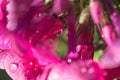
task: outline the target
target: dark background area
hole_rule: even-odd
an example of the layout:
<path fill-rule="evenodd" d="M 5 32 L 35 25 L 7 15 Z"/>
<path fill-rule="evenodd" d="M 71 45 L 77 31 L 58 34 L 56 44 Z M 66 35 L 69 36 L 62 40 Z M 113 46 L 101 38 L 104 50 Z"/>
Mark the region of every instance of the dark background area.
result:
<path fill-rule="evenodd" d="M 1 70 L 0 68 L 0 80 L 12 80 L 8 75 L 5 70 Z"/>

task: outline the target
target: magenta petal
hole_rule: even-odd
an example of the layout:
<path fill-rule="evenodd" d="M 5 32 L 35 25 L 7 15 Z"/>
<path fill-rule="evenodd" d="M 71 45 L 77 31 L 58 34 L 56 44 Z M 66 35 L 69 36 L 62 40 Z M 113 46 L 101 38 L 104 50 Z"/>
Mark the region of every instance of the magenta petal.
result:
<path fill-rule="evenodd" d="M 17 37 L 16 37 L 14 35 L 13 40 L 10 37 L 10 34 L 7 34 L 7 36 L 5 36 L 5 40 L 6 38 L 11 39 L 11 45 L 9 41 L 10 47 L 11 48 L 5 48 L 5 49 L 9 50 L 6 52 L 1 52 L 0 55 L 0 67 L 1 69 L 5 69 L 8 74 L 12 79 L 16 80 L 37 80 L 35 79 L 39 76 L 37 75 L 42 75 L 43 69 L 40 69 L 46 67 L 47 65 L 54 64 L 58 62 L 59 62 L 59 58 L 53 54 L 48 50 L 43 47 L 35 48 L 33 47 L 23 39 L 21 37 L 21 39 Z M 2 45 L 5 45 L 1 43 L 1 47 L 2 48 L 3 48 L 5 47 L 2 47 Z M 17 38 L 15 40 L 14 37 Z M 9 46 L 7 45 L 6 45 L 7 47 Z M 2 39 L 4 39 L 3 37 Z M 4 43 L 4 40 L 3 41 Z M 19 76 L 19 79 L 18 78 Z"/>
<path fill-rule="evenodd" d="M 53 12 L 57 14 L 59 14 L 63 12 L 69 8 L 70 6 L 70 1 L 68 0 L 63 1 L 61 0 L 54 0 L 53 8 Z"/>
<path fill-rule="evenodd" d="M 120 74 L 120 70 L 119 72 L 120 68 L 120 67 L 115 67 L 117 68 L 105 69 L 106 71 L 106 80 L 112 80 L 116 78 L 119 78 Z"/>
<path fill-rule="evenodd" d="M 40 2 L 44 1 L 42 0 L 34 0 L 32 4 L 34 6 L 38 6 Z"/>
<path fill-rule="evenodd" d="M 0 36 L 0 68 L 3 69 L 4 69 L 4 64 L 3 63 L 5 59 L 7 53 L 9 53 L 9 51 L 11 48 L 12 42 L 14 42 L 14 38 L 12 34 L 8 32 L 5 31 L 4 28 L 2 29 L 0 29 L 0 33 L 1 31 Z"/>
<path fill-rule="evenodd" d="M 102 6 L 100 2 L 98 1 L 91 0 L 90 3 L 90 10 L 91 16 L 95 24 L 99 24 L 102 16 L 103 16 L 102 10 Z"/>
<path fill-rule="evenodd" d="M 11 49 L 12 44 L 15 42 L 13 34 L 9 32 L 3 28 L 1 26 L 0 33 L 0 49 L 4 49 L 7 50 Z"/>
<path fill-rule="evenodd" d="M 4 67 L 3 63 L 5 59 L 7 53 L 9 53 L 9 51 L 11 48 L 12 42 L 14 42 L 14 38 L 12 34 L 4 30 L 4 28 L 2 29 L 0 29 L 0 33 L 1 31 L 0 36 L 0 68 L 3 69 L 4 69 Z M 1 28 L 2 28 L 2 27 L 1 26 Z"/>
<path fill-rule="evenodd" d="M 33 1 L 27 0 L 10 0 L 7 6 L 8 16 L 7 14 L 8 22 L 8 23 L 6 27 L 7 27 L 7 29 L 12 31 L 16 29 L 16 25 L 17 26 L 19 21 L 22 17 L 29 9 L 32 2 Z"/>
<path fill-rule="evenodd" d="M 106 25 L 102 27 L 101 34 L 102 38 L 104 39 L 107 44 L 107 45 L 111 45 L 114 40 L 116 39 L 115 33 L 113 28 L 112 25 Z"/>
<path fill-rule="evenodd" d="M 119 11 L 118 13 L 117 11 L 114 4 L 113 4 L 112 0 L 104 0 L 105 5 L 108 10 L 109 11 L 111 20 L 115 28 L 117 33 L 119 36 L 120 38 L 120 21 L 119 23 L 120 19 Z"/>
<path fill-rule="evenodd" d="M 4 58 L 4 63 L 5 69 L 9 76 L 14 80 L 35 80 L 38 75 L 42 73 L 42 71 L 40 67 L 37 63 L 37 61 L 32 59 L 30 60 L 23 59 L 18 56 L 13 52 L 11 52 L 7 54 L 5 60 Z"/>
<path fill-rule="evenodd" d="M 48 76 L 48 80 L 96 80 L 97 77 L 97 80 L 105 80 L 104 77 L 103 72 L 104 74 L 104 70 L 101 68 L 100 67 L 96 62 L 88 61 L 84 62 L 80 61 L 79 63 L 79 61 L 75 62 L 70 63 L 72 64 L 67 64 L 67 63 L 63 61 L 64 62 L 59 63 L 53 67 L 51 71 L 50 70 L 50 75 Z"/>
<path fill-rule="evenodd" d="M 59 61 L 59 57 L 58 57 L 55 55 L 50 51 L 48 51 L 50 50 L 44 47 L 46 45 L 38 45 L 38 47 L 33 46 L 35 47 L 33 47 L 31 44 L 27 43 L 23 38 L 23 40 L 19 38 L 16 37 L 16 43 L 17 44 L 13 45 L 12 49 L 13 47 L 13 50 L 18 56 L 27 60 L 30 60 L 36 58 L 38 61 L 39 65 L 46 66 L 50 64 L 55 63 Z"/>
<path fill-rule="evenodd" d="M 1 48 L 0 53 L 0 69 L 4 69 L 4 61 L 6 57 L 6 53 L 10 53 L 9 52 L 8 50 L 2 50 Z"/>
<path fill-rule="evenodd" d="M 7 73 L 12 79 L 17 80 L 19 76 L 19 80 L 26 80 L 24 74 L 23 75 L 23 70 L 20 66 L 19 63 L 20 65 L 21 59 L 17 56 L 14 55 L 16 54 L 9 52 L 11 53 L 7 54 L 5 60 L 4 58 L 4 63 L 5 69 Z"/>
<path fill-rule="evenodd" d="M 46 66 L 50 64 L 57 63 L 60 61 L 59 57 L 56 55 L 54 55 L 56 54 L 50 51 L 46 48 L 41 46 L 42 47 L 37 48 L 39 49 L 37 50 L 34 49 L 34 55 L 37 59 L 39 64 L 43 66 Z"/>
<path fill-rule="evenodd" d="M 57 19 L 52 16 L 47 15 L 44 17 L 43 18 L 40 22 L 36 31 L 32 36 L 31 39 L 32 42 L 31 43 L 35 45 L 35 44 L 39 42 L 40 40 L 41 39 L 45 37 L 49 37 L 50 35 L 55 33 L 57 31 L 62 28 L 63 24 L 60 20 Z"/>
<path fill-rule="evenodd" d="M 0 7 L 0 20 L 2 20 L 4 16 L 4 14 L 3 14 L 1 6 Z"/>
<path fill-rule="evenodd" d="M 100 60 L 104 68 L 111 69 L 112 68 L 119 67 L 120 65 L 120 41 L 118 40 L 114 42 L 113 43 L 113 44 L 107 48 L 104 54 L 101 58 Z M 111 65 L 111 63 L 112 63 L 112 64 Z"/>

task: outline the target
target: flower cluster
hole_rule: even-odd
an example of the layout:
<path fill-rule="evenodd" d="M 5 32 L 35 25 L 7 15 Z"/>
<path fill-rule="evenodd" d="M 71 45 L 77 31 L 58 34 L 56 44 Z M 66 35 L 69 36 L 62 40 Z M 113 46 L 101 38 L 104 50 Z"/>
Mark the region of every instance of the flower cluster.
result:
<path fill-rule="evenodd" d="M 111 0 L 92 0 L 88 1 L 80 0 L 42 0 L 0 0 L 0 69 L 5 70 L 10 77 L 14 80 L 109 80 L 118 79 L 120 76 L 120 47 L 120 18 L 119 13 L 115 7 L 115 3 Z M 98 61 L 94 60 L 94 55 L 95 49 L 94 42 L 94 38 L 95 26 L 97 30 L 106 45 L 103 54 Z M 65 32 L 67 32 L 67 38 L 68 50 L 65 57 L 63 59 L 58 56 L 56 51 L 57 45 L 57 38 Z"/>

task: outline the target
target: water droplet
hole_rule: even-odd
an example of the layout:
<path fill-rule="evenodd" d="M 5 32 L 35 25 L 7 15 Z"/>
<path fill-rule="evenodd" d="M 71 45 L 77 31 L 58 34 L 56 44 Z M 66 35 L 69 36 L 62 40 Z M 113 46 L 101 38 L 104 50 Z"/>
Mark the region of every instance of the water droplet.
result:
<path fill-rule="evenodd" d="M 76 49 L 76 52 L 79 52 L 81 47 L 81 45 L 78 45 Z"/>
<path fill-rule="evenodd" d="M 62 12 L 61 14 L 57 15 L 60 17 L 64 15 Z"/>
<path fill-rule="evenodd" d="M 10 71 L 12 72 L 16 72 L 18 69 L 18 64 L 14 63 L 13 62 L 10 66 Z"/>
<path fill-rule="evenodd" d="M 6 54 L 2 55 L 5 57 L 6 57 Z"/>
<path fill-rule="evenodd" d="M 91 65 L 93 61 L 91 60 L 89 60 L 85 63 L 87 63 L 87 65 Z"/>
<path fill-rule="evenodd" d="M 41 12 L 39 15 L 38 13 L 38 17 L 41 17 L 42 16 Z"/>
<path fill-rule="evenodd" d="M 25 72 L 29 73 L 31 71 L 28 70 Z"/>
<path fill-rule="evenodd" d="M 9 40 L 6 39 L 4 42 L 5 45 L 7 45 L 9 41 Z"/>
<path fill-rule="evenodd" d="M 10 59 L 13 58 L 13 55 L 10 55 L 9 57 Z"/>
<path fill-rule="evenodd" d="M 104 37 L 104 35 L 100 35 L 102 36 L 103 39 Z"/>
<path fill-rule="evenodd" d="M 88 71 L 89 73 L 93 73 L 94 72 L 94 68 L 90 68 Z"/>
<path fill-rule="evenodd" d="M 38 70 L 35 66 L 34 70 L 37 71 Z"/>
<path fill-rule="evenodd" d="M 37 30 L 36 33 L 39 33 L 39 30 Z"/>
<path fill-rule="evenodd" d="M 33 62 L 30 62 L 31 67 L 33 64 Z"/>
<path fill-rule="evenodd" d="M 63 30 L 61 29 L 57 31 L 53 34 L 56 34 L 56 36 L 60 36 L 62 34 Z"/>
<path fill-rule="evenodd" d="M 67 59 L 67 62 L 70 63 L 72 62 L 72 59 L 68 58 L 70 59 Z"/>
<path fill-rule="evenodd" d="M 87 72 L 87 70 L 84 66 L 81 70 L 82 74 L 83 73 Z"/>

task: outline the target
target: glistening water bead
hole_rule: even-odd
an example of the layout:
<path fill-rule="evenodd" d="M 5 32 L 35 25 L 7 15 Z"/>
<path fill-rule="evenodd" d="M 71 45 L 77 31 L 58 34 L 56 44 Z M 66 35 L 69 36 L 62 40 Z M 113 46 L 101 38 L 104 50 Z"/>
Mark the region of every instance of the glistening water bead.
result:
<path fill-rule="evenodd" d="M 10 70 L 13 74 L 14 73 L 18 70 L 18 66 L 19 67 L 17 63 L 11 63 L 10 66 Z"/>

